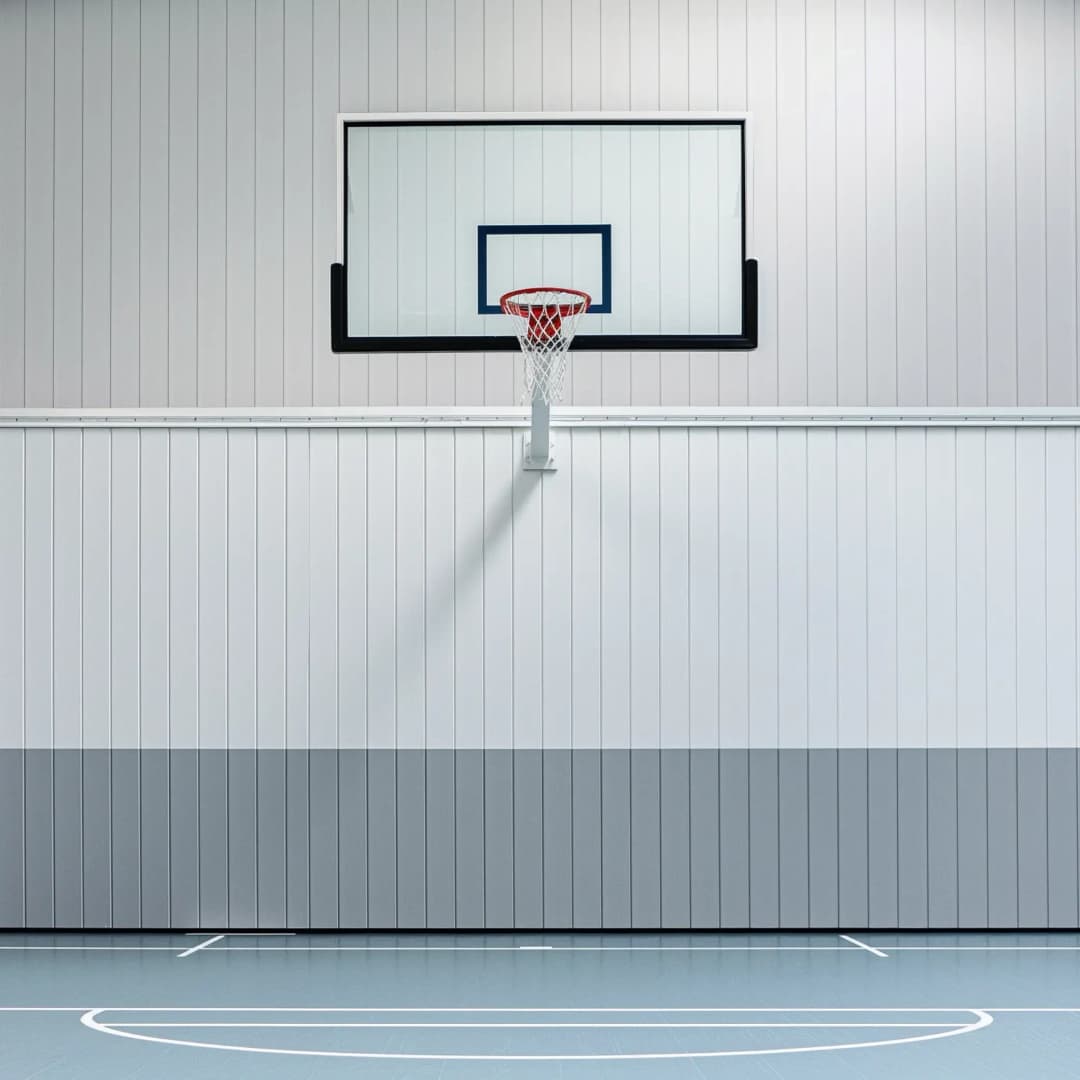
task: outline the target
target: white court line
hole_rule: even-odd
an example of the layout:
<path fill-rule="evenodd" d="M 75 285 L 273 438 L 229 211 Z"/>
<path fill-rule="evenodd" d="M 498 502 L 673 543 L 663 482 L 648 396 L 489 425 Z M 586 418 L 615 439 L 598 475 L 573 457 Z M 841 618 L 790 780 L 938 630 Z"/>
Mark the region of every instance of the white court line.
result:
<path fill-rule="evenodd" d="M 850 952 L 855 951 L 845 946 L 568 946 L 543 945 L 477 946 L 257 946 L 223 946 L 213 951 L 277 951 L 312 952 L 316 951 L 337 952 L 508 952 L 515 951 L 594 952 L 769 952 L 791 951 L 796 952 L 819 951 Z"/>
<path fill-rule="evenodd" d="M 50 945 L 46 946 L 24 945 L 5 945 L 0 947 L 0 951 L 165 951 L 174 953 L 177 946 L 92 946 L 88 945 L 60 946 Z"/>
<path fill-rule="evenodd" d="M 1052 1006 L 1000 1007 L 995 1006 L 965 1007 L 923 1006 L 862 1009 L 853 1007 L 575 1007 L 561 1009 L 556 1007 L 402 1007 L 262 1006 L 240 1007 L 230 1006 L 190 1007 L 141 1005 L 97 1007 L 85 1005 L 72 1006 L 0 1006 L 0 1013 L 51 1012 L 85 1012 L 194 1013 L 308 1013 L 315 1012 L 338 1013 L 449 1013 L 468 1012 L 491 1013 L 523 1012 L 532 1013 L 718 1013 L 819 1013 L 823 1014 L 861 1012 L 918 1014 L 925 1013 L 972 1012 L 1032 1014 L 1080 1014 L 1080 1007 Z"/>
<path fill-rule="evenodd" d="M 943 1030 L 923 1025 L 920 1033 L 862 1042 L 743 1049 L 618 1053 L 538 1054 L 437 1053 L 322 1050 L 224 1044 L 160 1037 L 104 1023 L 97 1019 L 100 1014 L 119 1010 L 100 1008 L 83 1013 L 79 1022 L 89 1029 L 117 1037 L 167 1045 L 263 1054 L 380 1060 L 483 1061 L 613 1061 L 741 1057 L 820 1052 L 901 1045 L 949 1038 L 979 1030 L 993 1023 L 993 1016 L 982 1010 L 883 1009 L 879 1010 L 849 1008 L 784 1010 L 720 1009 L 703 1011 L 728 1012 L 838 1012 L 858 1013 L 963 1012 L 975 1019 L 965 1024 L 954 1023 Z M 591 1009 L 562 1011 L 592 1012 L 599 1011 L 639 1011 L 670 1012 L 664 1009 L 636 1010 Z M 340 1009 L 331 1011 L 342 1013 L 366 1010 Z M 560 1011 L 548 1009 L 528 1010 L 520 1009 L 503 1011 Z M 429 1010 L 430 1011 L 478 1011 L 464 1010 Z"/>
<path fill-rule="evenodd" d="M 278 946 L 277 945 L 221 945 L 213 951 L 290 952 L 505 952 L 528 951 L 561 952 L 705 952 L 806 952 L 815 951 L 854 952 L 854 947 L 828 945 L 629 945 L 625 946 L 547 945 L 465 946 L 401 945 L 306 945 Z M 871 946 L 848 935 L 839 935 L 842 939 L 859 948 L 884 958 L 897 951 L 926 952 L 1080 952 L 1080 945 L 887 945 L 882 948 Z M 157 951 L 174 953 L 177 946 L 77 945 L 18 945 L 0 945 L 0 951 Z M 295 933 L 230 933 L 217 936 L 214 941 L 235 937 L 265 937 L 296 936 Z M 200 937 L 204 934 L 187 934 Z"/>
<path fill-rule="evenodd" d="M 888 958 L 888 954 L 861 941 L 848 935 L 839 935 L 842 939 L 880 958 Z"/>
<path fill-rule="evenodd" d="M 850 1007 L 810 1007 L 804 1008 L 782 1007 L 575 1007 L 564 1009 L 549 1007 L 446 1007 L 356 1007 L 342 1008 L 331 1006 L 255 1006 L 249 1007 L 217 1006 L 205 1007 L 147 1006 L 143 1005 L 98 1007 L 85 1005 L 73 1006 L 10 1006 L 0 1006 L 0 1013 L 79 1013 L 94 1012 L 184 1013 L 201 1012 L 227 1014 L 234 1013 L 305 1013 L 316 1012 L 339 1013 L 446 1013 L 469 1012 L 491 1013 L 524 1012 L 540 1014 L 565 1012 L 584 1013 L 762 1013 L 819 1013 L 824 1014 L 858 1012 L 921 1014 L 925 1013 L 972 1012 L 1029 1014 L 1080 1014 L 1080 1007 L 1050 1006 L 1006 1007 L 989 1006 L 975 1007 L 907 1007 L 862 1009 Z"/>
<path fill-rule="evenodd" d="M 225 934 L 219 934 L 184 952 L 179 954 L 178 958 L 186 958 L 224 939 Z"/>
<path fill-rule="evenodd" d="M 843 946 L 533 946 L 526 945 L 510 946 L 296 946 L 225 945 L 215 948 L 214 952 L 233 951 L 268 952 L 501 952 L 532 951 L 559 952 L 704 952 L 809 952 L 813 951 L 854 952 L 854 948 Z M 885 945 L 889 953 L 841 934 L 852 944 L 885 958 L 897 951 L 915 952 L 1080 952 L 1080 946 L 979 945 L 975 946 Z M 72 945 L 0 945 L 0 951 L 88 951 L 175 952 L 176 946 Z M 218 938 L 241 936 L 231 932 Z M 286 935 L 252 935 L 251 936 L 286 936 Z"/>
<path fill-rule="evenodd" d="M 577 952 L 796 952 L 820 951 L 849 952 L 855 951 L 849 947 L 828 945 L 816 946 L 690 946 L 672 945 L 664 946 L 571 946 L 537 945 L 481 946 L 296 946 L 223 945 L 213 951 L 290 952 L 503 952 L 530 951 Z M 0 945 L 0 951 L 160 951 L 174 953 L 177 946 L 67 945 Z M 288 936 L 284 935 L 241 935 L 230 932 L 218 938 L 242 936 Z"/>
<path fill-rule="evenodd" d="M 978 952 L 995 951 L 1004 951 L 1008 952 L 1019 951 L 1052 952 L 1061 951 L 1065 952 L 1080 951 L 1080 946 L 1035 946 L 1013 945 L 945 946 L 916 946 L 888 945 L 889 952 L 902 951 L 929 952 L 948 951 L 974 951 Z"/>
<path fill-rule="evenodd" d="M 252 944 L 219 946 L 213 951 L 318 952 L 502 952 L 535 951 L 542 952 L 706 952 L 803 952 L 818 951 L 853 952 L 856 948 L 839 945 L 554 945 L 302 945 L 281 946 Z M 848 935 L 839 935 L 851 945 L 885 959 L 893 952 L 1080 952 L 1080 945 L 889 945 L 874 947 Z M 88 944 L 68 945 L 1 944 L 0 951 L 91 951 L 174 952 L 178 945 L 92 945 Z M 251 932 L 220 933 L 212 941 L 235 937 L 297 937 L 296 932 Z M 205 937 L 205 933 L 191 932 L 183 936 Z"/>
<path fill-rule="evenodd" d="M 191 1023 L 133 1022 L 114 1022 L 107 1025 L 112 1029 L 198 1029 L 209 1028 L 282 1029 L 468 1029 L 504 1030 L 539 1029 L 739 1029 L 751 1028 L 784 1029 L 939 1029 L 956 1028 L 956 1023 L 853 1022 L 840 1022 L 827 1023 L 739 1022 L 614 1023 L 609 1022 L 571 1023 L 530 1023 L 526 1022 L 494 1023 L 445 1023 L 433 1022 L 413 1023 L 391 1022 L 317 1023 L 200 1022 Z"/>
<path fill-rule="evenodd" d="M 424 1006 L 246 1006 L 134 1006 L 101 1006 L 93 1008 L 94 1012 L 169 1013 L 217 1013 L 224 1014 L 247 1013 L 277 1013 L 390 1014 L 396 1013 L 435 1014 L 482 1013 L 501 1014 L 555 1014 L 564 1013 L 587 1014 L 692 1014 L 698 1013 L 765 1014 L 839 1014 L 862 1013 L 887 1014 L 962 1013 L 1008 1011 L 1003 1009 L 930 1006 L 906 1007 L 832 1007 L 670 1006 L 602 1006 L 537 1007 L 521 1006 L 454 1006 L 446 1007 Z M 1080 1012 L 1078 1008 L 1054 1011 L 1071 1011 Z"/>

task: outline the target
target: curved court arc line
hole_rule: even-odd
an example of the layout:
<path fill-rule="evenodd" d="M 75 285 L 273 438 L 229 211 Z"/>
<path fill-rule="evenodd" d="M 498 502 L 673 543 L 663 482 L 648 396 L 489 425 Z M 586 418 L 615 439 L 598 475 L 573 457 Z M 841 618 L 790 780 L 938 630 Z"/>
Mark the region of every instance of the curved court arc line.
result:
<path fill-rule="evenodd" d="M 101 1007 L 86 1011 L 80 1018 L 80 1024 L 99 1033 L 143 1042 L 200 1049 L 294 1056 L 376 1060 L 419 1060 L 497 1062 L 522 1061 L 611 1061 L 658 1060 L 766 1056 L 906 1045 L 933 1041 L 972 1033 L 993 1024 L 993 1015 L 982 1009 L 933 1010 L 933 1011 L 966 1013 L 974 1018 L 971 1022 L 921 1034 L 906 1034 L 896 1038 L 817 1045 L 721 1050 L 576 1054 L 481 1054 L 319 1050 L 249 1046 L 153 1036 L 98 1021 L 100 1014 L 118 1010 Z M 921 1009 L 833 1009 L 820 1011 L 866 1015 L 932 1011 Z M 811 1009 L 774 1009 L 761 1012 L 817 1012 Z M 900 1027 L 884 1019 L 878 1028 Z M 841 1028 L 855 1026 L 841 1024 L 820 1025 Z M 328 1009 L 327 1012 L 351 1012 L 347 1009 Z M 728 1012 L 723 1009 L 716 1009 L 709 1012 Z M 218 1026 L 242 1027 L 238 1024 Z M 161 1008 L 147 1011 L 162 1012 Z M 284 1028 L 292 1025 L 275 1025 Z"/>

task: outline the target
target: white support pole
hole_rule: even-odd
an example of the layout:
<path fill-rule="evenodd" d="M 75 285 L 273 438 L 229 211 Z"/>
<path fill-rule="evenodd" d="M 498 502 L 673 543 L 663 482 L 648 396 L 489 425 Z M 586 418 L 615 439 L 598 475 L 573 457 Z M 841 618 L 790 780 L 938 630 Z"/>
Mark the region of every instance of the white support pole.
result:
<path fill-rule="evenodd" d="M 531 430 L 524 440 L 523 467 L 527 470 L 554 470 L 556 466 L 552 450 L 550 432 L 550 404 L 537 395 L 532 402 Z"/>

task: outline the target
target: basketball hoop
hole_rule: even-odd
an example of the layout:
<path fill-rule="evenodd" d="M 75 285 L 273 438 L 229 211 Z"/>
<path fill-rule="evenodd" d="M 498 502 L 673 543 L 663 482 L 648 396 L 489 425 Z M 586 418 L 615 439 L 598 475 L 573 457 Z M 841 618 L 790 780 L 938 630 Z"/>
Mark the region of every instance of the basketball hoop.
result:
<path fill-rule="evenodd" d="M 555 466 L 550 437 L 550 405 L 562 398 L 568 352 L 579 319 L 588 309 L 592 299 L 587 293 L 567 288 L 540 286 L 511 291 L 500 297 L 500 307 L 512 320 L 525 362 L 525 398 L 531 405 L 531 430 L 524 443 L 523 467 L 528 470 L 553 470 Z"/>
<path fill-rule="evenodd" d="M 526 401 L 540 400 L 547 404 L 559 401 L 562 396 L 567 360 L 566 355 L 574 336 L 578 320 L 588 309 L 592 299 L 587 293 L 572 289 L 542 286 L 521 289 L 506 293 L 500 299 L 501 310 L 512 318 L 525 361 Z"/>

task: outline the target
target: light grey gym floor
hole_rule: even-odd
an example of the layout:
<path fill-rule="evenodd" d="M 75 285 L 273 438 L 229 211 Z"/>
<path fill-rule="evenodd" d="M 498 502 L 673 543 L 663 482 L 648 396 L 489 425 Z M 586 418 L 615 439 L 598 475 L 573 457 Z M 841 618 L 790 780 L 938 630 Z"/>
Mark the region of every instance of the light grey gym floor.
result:
<path fill-rule="evenodd" d="M 0 1075 L 6 1080 L 37 1078 L 314 1077 L 440 1078 L 538 1077 L 1047 1078 L 1080 1076 L 1080 933 L 888 934 L 487 935 L 21 934 L 0 935 Z"/>

